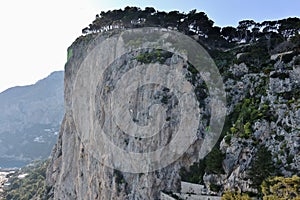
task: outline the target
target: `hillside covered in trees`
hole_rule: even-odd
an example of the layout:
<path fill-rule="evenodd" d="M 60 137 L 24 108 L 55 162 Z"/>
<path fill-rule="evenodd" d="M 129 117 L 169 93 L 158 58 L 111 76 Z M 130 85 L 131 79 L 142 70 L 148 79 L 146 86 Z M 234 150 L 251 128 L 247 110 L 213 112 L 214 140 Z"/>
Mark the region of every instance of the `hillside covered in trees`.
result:
<path fill-rule="evenodd" d="M 256 22 L 252 20 L 241 20 L 236 28 L 231 26 L 223 27 L 214 26 L 214 22 L 203 12 L 197 12 L 197 10 L 193 10 L 188 13 L 181 13 L 178 11 L 169 11 L 171 12 L 158 11 L 151 7 L 146 7 L 144 10 L 137 7 L 125 7 L 127 8 L 104 12 L 104 11 L 96 15 L 96 19 L 87 27 L 82 30 L 83 35 L 94 33 L 102 32 L 115 29 L 123 29 L 143 27 L 159 27 L 177 30 L 189 36 L 197 36 L 198 41 L 205 43 L 207 48 L 211 48 L 215 47 L 220 48 L 232 48 L 235 44 L 248 43 L 259 43 L 266 44 L 267 52 L 271 53 L 279 50 L 274 48 L 282 42 L 293 38 L 296 42 L 294 45 L 286 47 L 286 49 L 280 47 L 280 51 L 289 49 L 297 46 L 299 41 L 300 23 L 300 19 L 296 17 L 292 17 L 285 19 L 273 21 Z"/>

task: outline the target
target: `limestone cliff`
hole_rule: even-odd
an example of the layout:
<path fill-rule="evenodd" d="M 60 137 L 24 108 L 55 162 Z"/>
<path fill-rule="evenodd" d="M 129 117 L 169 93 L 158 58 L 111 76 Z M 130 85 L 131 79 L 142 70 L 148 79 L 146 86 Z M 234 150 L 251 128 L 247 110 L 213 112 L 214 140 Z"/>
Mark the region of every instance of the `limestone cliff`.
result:
<path fill-rule="evenodd" d="M 284 176 L 299 175 L 299 155 L 300 151 L 299 132 L 299 36 L 292 31 L 283 31 L 289 23 L 299 23 L 299 19 L 291 19 L 274 22 L 255 23 L 251 21 L 242 21 L 237 29 L 228 28 L 221 31 L 210 23 L 201 23 L 206 15 L 191 12 L 175 22 L 171 16 L 167 24 L 159 17 L 164 14 L 150 9 L 146 13 L 139 9 L 127 8 L 119 11 L 122 18 L 118 20 L 104 12 L 84 31 L 85 35 L 77 39 L 68 50 L 68 61 L 65 67 L 65 114 L 58 141 L 53 151 L 47 173 L 47 197 L 55 199 L 159 199 L 162 191 L 166 193 L 179 192 L 182 180 L 202 184 L 203 192 L 209 195 L 220 195 L 227 189 L 255 194 L 259 192 L 260 184 L 269 176 Z M 180 34 L 174 29 L 189 35 L 195 43 L 203 45 L 213 59 L 219 70 L 213 71 L 214 65 L 207 62 L 210 58 L 207 53 L 198 54 L 193 43 L 185 49 L 177 51 L 179 46 L 189 43 L 187 37 L 169 37 L 169 33 Z M 178 136 L 174 133 L 184 131 L 184 137 L 180 137 L 180 143 L 168 149 L 168 153 L 150 154 L 148 158 L 139 155 L 172 144 L 172 140 Z M 137 28 L 146 25 L 152 26 L 158 22 L 164 29 L 152 28 L 133 36 L 128 28 Z M 130 21 L 123 12 L 131 14 L 136 11 L 146 17 Z M 213 97 L 222 93 L 223 88 L 226 92 L 227 100 L 226 110 L 221 100 Z M 145 135 L 137 135 L 150 125 L 156 125 L 162 129 L 153 128 Z M 272 23 L 279 25 L 278 33 L 268 32 Z M 261 28 L 251 32 L 247 28 L 255 25 Z M 218 122 L 222 124 L 226 113 L 225 126 L 215 126 Z M 216 71 L 220 71 L 223 78 L 218 80 Z M 213 87 L 220 82 L 224 83 L 224 87 Z M 181 105 L 187 106 L 185 115 Z M 183 96 L 191 91 L 193 95 Z M 153 20 L 153 16 L 158 16 L 157 21 Z M 220 134 L 214 134 L 220 130 L 215 127 L 221 128 Z M 185 119 L 188 124 L 180 123 Z M 174 91 L 170 86 L 176 86 Z M 164 74 L 165 79 L 159 75 Z M 147 41 L 142 40 L 148 37 Z"/>
<path fill-rule="evenodd" d="M 152 49 L 136 50 L 123 54 L 115 60 L 112 49 L 105 41 L 119 37 L 119 33 L 115 32 L 111 34 L 101 34 L 91 35 L 78 39 L 69 49 L 72 53 L 65 67 L 65 100 L 66 112 L 62 125 L 58 141 L 53 151 L 51 160 L 47 173 L 47 194 L 49 198 L 60 199 L 158 199 L 161 191 L 180 191 L 180 179 L 179 172 L 182 167 L 187 167 L 200 158 L 200 150 L 210 114 L 205 102 L 209 100 L 206 87 L 199 87 L 204 83 L 200 76 L 192 76 L 191 70 L 187 61 L 178 55 L 162 50 L 157 51 Z M 128 152 L 141 153 L 154 150 L 168 145 L 178 129 L 183 130 L 185 135 L 180 141 L 185 143 L 192 142 L 181 156 L 180 152 L 184 145 L 172 144 L 170 154 L 160 153 L 156 155 L 158 163 L 153 164 L 150 158 L 147 162 L 150 170 L 143 171 L 143 166 L 137 167 L 120 156 L 111 166 L 102 160 L 109 156 L 116 157 L 113 150 L 106 154 L 104 146 L 110 149 L 114 145 Z M 186 118 L 188 126 L 181 122 L 179 127 L 180 118 L 185 117 L 179 105 L 187 105 L 194 101 L 187 98 L 178 99 L 181 94 L 175 93 L 167 87 L 156 84 L 158 76 L 148 76 L 149 80 L 144 80 L 148 69 L 155 70 L 150 73 L 165 74 L 166 81 L 165 85 L 182 83 L 174 81 L 175 73 L 167 70 L 173 67 L 177 68 L 184 78 L 203 96 L 201 105 L 195 104 L 196 107 L 191 107 Z M 109 96 L 112 92 L 117 90 L 117 83 L 125 84 L 130 88 L 131 75 L 127 79 L 125 74 L 129 74 L 137 68 L 145 72 L 140 74 L 139 86 L 131 95 L 126 92 L 124 97 L 118 96 L 117 103 L 128 97 L 129 103 L 124 111 L 130 115 L 122 118 L 125 124 L 119 123 L 124 129 L 110 125 L 110 115 L 123 116 L 123 106 L 112 113 L 104 112 L 105 106 L 113 107 L 115 102 L 110 102 Z M 133 124 L 146 127 L 148 122 L 162 127 L 158 135 L 151 135 L 147 137 L 136 135 L 128 135 L 125 130 L 135 130 Z M 192 125 L 193 120 L 188 117 L 194 116 L 193 112 L 199 110 L 198 105 L 201 109 L 201 120 L 196 122 L 196 127 Z M 105 134 L 113 143 L 103 143 L 100 130 L 96 132 L 98 122 Z M 100 62 L 96 59 L 86 60 L 96 49 L 99 56 L 107 57 Z M 172 159 L 168 166 L 164 163 L 167 159 Z M 186 85 L 177 87 L 193 89 Z M 153 29 L 149 29 L 148 34 L 153 33 Z M 168 34 L 168 30 L 164 30 L 163 34 Z M 156 129 L 152 129 L 150 133 L 155 133 Z M 91 70 L 93 65 L 100 65 Z M 137 160 L 137 165 L 144 160 Z M 150 60 L 146 60 L 150 56 L 154 57 Z M 94 94 L 88 92 L 96 90 Z M 198 81 L 192 81 L 192 77 Z"/>

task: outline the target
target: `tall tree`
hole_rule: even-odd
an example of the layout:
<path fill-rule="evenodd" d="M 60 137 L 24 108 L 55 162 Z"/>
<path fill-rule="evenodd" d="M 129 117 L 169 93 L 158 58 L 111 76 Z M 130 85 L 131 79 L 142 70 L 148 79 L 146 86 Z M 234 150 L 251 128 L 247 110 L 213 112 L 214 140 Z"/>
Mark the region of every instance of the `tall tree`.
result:
<path fill-rule="evenodd" d="M 167 14 L 165 18 L 166 22 L 166 26 L 176 27 L 177 29 L 180 19 L 182 18 L 183 14 L 179 13 L 179 11 L 172 11 L 168 13 Z"/>
<path fill-rule="evenodd" d="M 259 192 L 261 195 L 261 188 L 260 186 L 264 180 L 273 175 L 274 175 L 275 169 L 274 164 L 272 160 L 272 156 L 270 151 L 264 146 L 260 146 L 258 149 L 258 150 L 255 155 L 255 156 L 250 165 L 250 170 L 248 174 L 252 183 L 252 187 L 256 188 Z"/>
<path fill-rule="evenodd" d="M 234 41 L 232 40 L 238 37 L 237 33 L 237 29 L 233 27 L 229 26 L 222 28 L 221 33 L 221 35 L 225 37 L 225 39 L 226 39 L 230 42 Z"/>
<path fill-rule="evenodd" d="M 287 39 L 288 38 L 295 35 L 300 32 L 300 19 L 295 17 L 293 18 L 289 17 L 291 18 L 280 20 L 279 23 L 280 25 L 278 29 L 279 33 L 285 38 Z"/>
<path fill-rule="evenodd" d="M 203 12 L 198 12 L 200 13 L 196 13 L 192 16 L 192 20 L 194 20 L 196 28 L 197 34 L 204 34 L 206 35 L 212 30 L 214 22 L 208 18 L 208 16 Z"/>
<path fill-rule="evenodd" d="M 249 35 L 250 31 L 249 29 L 256 24 L 253 20 L 242 20 L 244 21 L 240 21 L 238 26 L 237 28 L 240 36 L 240 40 L 245 39 L 247 43 L 249 40 Z"/>

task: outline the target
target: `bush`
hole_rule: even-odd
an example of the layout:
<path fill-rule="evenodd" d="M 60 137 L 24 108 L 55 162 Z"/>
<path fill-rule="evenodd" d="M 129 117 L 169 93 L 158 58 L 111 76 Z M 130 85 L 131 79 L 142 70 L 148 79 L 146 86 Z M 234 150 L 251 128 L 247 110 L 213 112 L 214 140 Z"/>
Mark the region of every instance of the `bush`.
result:
<path fill-rule="evenodd" d="M 232 139 L 232 135 L 229 134 L 225 136 L 224 139 L 226 144 L 230 145 L 231 139 Z"/>
<path fill-rule="evenodd" d="M 243 194 L 238 192 L 225 191 L 222 196 L 222 200 L 251 200 L 251 199 L 247 194 Z"/>
<path fill-rule="evenodd" d="M 211 183 L 210 186 L 209 186 L 211 191 L 215 192 L 219 192 L 220 191 L 222 187 L 219 185 L 218 185 Z"/>
<path fill-rule="evenodd" d="M 159 50 L 150 51 L 142 53 L 140 53 L 137 57 L 136 55 L 136 60 L 142 63 L 148 64 L 149 63 L 154 63 L 159 62 L 160 64 L 164 64 L 166 60 L 172 56 L 173 54 L 170 52 L 161 50 L 157 49 Z"/>
<path fill-rule="evenodd" d="M 203 160 L 202 160 L 199 162 L 195 163 L 188 168 L 190 169 L 186 170 L 185 168 L 182 168 L 180 171 L 181 180 L 184 181 L 193 183 L 198 184 L 203 184 L 203 178 L 205 171 L 205 164 Z"/>
<path fill-rule="evenodd" d="M 220 174 L 224 173 L 224 169 L 223 168 L 222 163 L 225 157 L 225 155 L 219 150 L 218 146 L 215 146 L 210 153 L 209 153 L 205 159 L 206 169 L 204 170 L 208 173 Z"/>
<path fill-rule="evenodd" d="M 296 199 L 294 200 L 300 199 L 300 177 L 296 176 L 294 176 L 289 178 L 279 177 L 275 177 L 269 178 L 262 183 L 261 188 L 263 195 L 263 200 L 284 199 L 282 200 L 289 199 Z"/>

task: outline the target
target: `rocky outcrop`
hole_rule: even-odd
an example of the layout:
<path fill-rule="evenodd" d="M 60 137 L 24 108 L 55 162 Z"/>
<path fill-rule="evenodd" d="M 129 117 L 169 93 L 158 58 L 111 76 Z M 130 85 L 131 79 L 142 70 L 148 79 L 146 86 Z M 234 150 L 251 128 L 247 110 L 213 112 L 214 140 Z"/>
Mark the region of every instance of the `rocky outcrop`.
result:
<path fill-rule="evenodd" d="M 177 194 L 180 190 L 180 169 L 188 167 L 195 162 L 202 162 L 201 149 L 212 126 L 208 120 L 215 117 L 217 121 L 224 110 L 210 110 L 206 105 L 218 106 L 219 102 L 211 102 L 211 95 L 219 92 L 215 90 L 207 96 L 207 80 L 215 74 L 208 73 L 198 73 L 185 61 L 185 57 L 151 49 L 124 51 L 123 46 L 113 47 L 107 41 L 116 41 L 116 35 L 120 34 L 120 30 L 96 34 L 89 34 L 78 39 L 69 49 L 70 57 L 66 65 L 65 92 L 66 113 L 62 125 L 58 142 L 53 151 L 47 174 L 47 197 L 55 199 L 159 199 L 161 194 L 166 199 L 168 193 Z M 255 60 L 255 65 L 243 55 L 238 57 L 246 62 L 235 60 L 223 69 L 225 89 L 227 93 L 228 119 L 223 135 L 215 147 L 214 155 L 204 162 L 211 162 L 202 168 L 205 172 L 202 178 L 206 195 L 221 195 L 223 191 L 228 190 L 257 193 L 257 188 L 253 188 L 249 171 L 259 147 L 266 147 L 271 153 L 272 162 L 278 173 L 289 176 L 295 173 L 299 174 L 299 94 L 299 68 L 295 57 L 287 63 L 281 60 L 269 61 Z M 181 87 L 186 89 L 190 87 L 182 83 L 187 79 L 192 85 L 200 107 L 190 107 L 189 114 L 195 110 L 202 116 L 196 130 L 191 130 L 189 125 L 179 125 L 180 114 L 178 93 L 154 83 L 160 78 L 159 73 L 167 73 L 169 78 L 176 76 L 167 70 L 174 66 L 185 79 L 177 81 Z M 120 153 L 117 148 L 112 147 L 112 143 L 127 152 L 142 153 L 168 144 L 176 130 L 181 129 L 186 131 L 186 135 L 194 131 L 195 135 L 189 147 L 177 160 L 173 154 L 154 154 L 161 160 L 151 163 L 148 157 L 137 160 Z M 123 130 L 141 130 L 130 123 L 133 122 L 143 127 L 151 123 L 163 126 L 160 136 L 149 139 L 138 135 L 129 135 Z M 139 73 L 144 81 L 148 80 L 150 84 L 137 84 L 136 93 L 131 93 L 129 89 L 135 82 L 133 70 Z M 138 46 L 143 42 L 138 38 L 129 38 L 129 44 Z M 175 161 L 170 164 L 154 170 L 152 169 L 170 158 Z M 147 163 L 150 170 L 142 173 L 140 163 Z M 169 150 L 177 155 L 183 147 L 179 145 Z M 123 101 L 128 103 L 124 106 L 111 111 Z M 121 83 L 130 86 L 121 90 L 117 84 Z M 165 85 L 176 82 L 172 79 L 165 79 Z M 118 100 L 110 100 L 113 94 L 118 94 Z M 150 71 L 158 76 L 146 76 Z M 247 43 L 247 48 L 256 48 Z M 183 143 L 190 141 L 183 137 Z M 233 53 L 229 50 L 221 53 Z M 154 120 L 153 113 L 158 113 Z M 116 127 L 113 122 L 120 122 Z M 185 105 L 191 102 L 183 101 Z M 134 168 L 133 172 L 127 170 Z M 94 54 L 95 49 L 99 54 Z M 100 136 L 103 132 L 105 137 Z M 113 158 L 113 162 L 109 158 Z"/>
<path fill-rule="evenodd" d="M 111 113 L 103 112 L 104 107 L 113 105 L 108 98 L 111 92 L 117 91 L 117 83 L 121 82 L 130 86 L 130 78 L 123 78 L 125 73 L 129 74 L 139 66 L 143 72 L 142 77 L 147 77 L 147 69 L 153 69 L 158 74 L 166 70 L 167 78 L 176 76 L 168 71 L 168 67 L 177 67 L 185 77 L 191 77 L 192 73 L 185 67 L 189 64 L 182 58 L 164 51 L 142 50 L 133 51 L 124 54 L 114 61 L 114 56 L 111 50 L 111 46 L 107 46 L 105 40 L 111 37 L 113 41 L 115 33 L 106 34 L 90 35 L 78 39 L 68 50 L 73 52 L 65 67 L 65 98 L 66 112 L 60 132 L 58 141 L 52 152 L 52 157 L 47 172 L 47 179 L 46 184 L 48 189 L 47 194 L 48 198 L 60 199 L 159 199 L 160 191 L 171 191 L 175 192 L 180 190 L 180 177 L 179 172 L 182 167 L 188 166 L 199 159 L 199 154 L 207 121 L 210 111 L 202 105 L 201 112 L 203 120 L 201 122 L 197 121 L 197 129 L 190 131 L 193 126 L 191 120 L 187 126 L 183 124 L 179 127 L 179 106 L 178 94 L 174 94 L 170 89 L 154 84 L 159 76 L 150 76 L 149 84 L 140 85 L 133 95 L 125 93 L 124 98 L 130 97 L 127 111 L 131 117 L 123 115 L 122 107 L 113 113 L 121 116 L 125 122 L 130 117 L 129 124 L 120 124 L 126 129 L 135 130 L 130 125 L 130 120 L 141 126 L 147 126 L 148 121 L 159 124 L 163 122 L 161 134 L 150 139 L 142 136 L 130 136 L 117 127 L 107 126 L 110 121 L 104 116 Z M 174 136 L 174 132 L 179 128 L 189 133 L 194 133 L 192 144 L 180 158 L 176 159 L 182 146 L 176 146 L 170 151 L 175 152 L 173 160 L 172 154 L 160 154 L 161 158 L 159 162 L 164 163 L 166 158 L 174 161 L 170 165 L 146 172 L 139 173 L 127 172 L 117 170 L 119 165 L 123 165 L 123 168 L 128 169 L 133 163 L 127 161 L 122 158 L 114 162 L 115 169 L 109 166 L 102 160 L 108 156 L 112 156 L 114 152 L 104 153 L 100 150 L 105 147 L 112 148 L 110 143 L 103 143 L 98 137 L 100 133 L 95 136 L 91 129 L 85 129 L 91 124 L 100 123 L 107 137 L 117 146 L 129 152 L 140 152 L 147 151 L 167 145 Z M 85 59 L 97 48 L 101 49 L 98 53 L 107 57 L 100 62 L 90 63 Z M 159 54 L 159 59 L 148 62 L 147 57 Z M 198 103 L 188 112 L 192 117 L 194 110 L 198 110 Z M 96 69 L 89 71 L 93 64 L 100 65 Z M 96 89 L 95 95 L 89 95 L 89 91 Z M 191 103 L 183 99 L 181 103 L 185 105 Z M 203 83 L 199 75 L 197 84 Z M 197 92 L 204 94 L 205 87 Z M 207 96 L 204 95 L 203 102 L 208 101 Z M 188 137 L 183 137 L 182 142 L 186 141 Z M 154 121 L 150 118 L 156 118 L 161 120 Z M 95 84 L 94 76 L 98 77 Z M 185 85 L 178 87 L 190 88 Z M 118 102 L 124 99 L 119 97 Z M 95 107 L 89 107 L 92 103 Z M 172 83 L 173 79 L 168 80 Z"/>
<path fill-rule="evenodd" d="M 293 62 L 285 63 L 278 59 L 269 75 L 261 73 L 247 73 L 241 76 L 238 80 L 234 79 L 230 79 L 225 83 L 229 96 L 233 103 L 229 105 L 233 108 L 239 103 L 243 104 L 247 98 L 259 99 L 256 104 L 257 111 L 253 106 L 251 109 L 252 116 L 258 111 L 263 113 L 256 117 L 249 117 L 248 120 L 251 124 L 251 138 L 245 137 L 241 134 L 243 130 L 238 129 L 230 131 L 220 143 L 220 149 L 225 155 L 223 162 L 223 167 L 225 174 L 221 175 L 209 174 L 205 174 L 204 179 L 207 188 L 211 183 L 221 185 L 224 190 L 233 190 L 257 193 L 256 189 L 252 187 L 252 183 L 249 176 L 249 172 L 253 159 L 256 154 L 259 145 L 266 146 L 271 153 L 274 165 L 278 173 L 288 177 L 299 173 L 299 146 L 300 142 L 299 137 L 299 93 L 299 86 L 298 81 L 300 77 L 298 71 L 300 67 Z M 236 65 L 231 67 L 232 72 L 240 71 L 240 66 Z M 238 121 L 232 124 L 236 129 Z M 262 111 L 267 108 L 267 112 L 264 113 Z M 259 93 L 257 88 L 261 88 Z"/>

